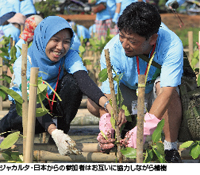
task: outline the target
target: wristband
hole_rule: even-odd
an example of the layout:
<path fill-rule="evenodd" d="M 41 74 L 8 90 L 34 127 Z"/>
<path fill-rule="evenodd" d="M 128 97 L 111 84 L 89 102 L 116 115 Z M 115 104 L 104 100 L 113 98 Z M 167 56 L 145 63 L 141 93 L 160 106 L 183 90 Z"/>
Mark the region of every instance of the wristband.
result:
<path fill-rule="evenodd" d="M 107 111 L 106 105 L 107 106 L 109 104 L 109 100 L 107 101 L 106 101 L 104 105 L 104 109 Z"/>

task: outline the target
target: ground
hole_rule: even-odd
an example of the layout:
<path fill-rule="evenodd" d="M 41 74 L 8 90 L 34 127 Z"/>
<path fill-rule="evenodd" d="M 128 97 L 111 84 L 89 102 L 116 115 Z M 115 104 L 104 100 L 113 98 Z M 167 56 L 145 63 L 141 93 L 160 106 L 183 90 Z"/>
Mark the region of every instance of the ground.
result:
<path fill-rule="evenodd" d="M 182 28 L 195 27 L 200 27 L 200 15 L 192 16 L 191 16 L 184 14 L 178 14 L 179 17 L 177 17 L 174 13 L 164 13 L 166 14 L 161 14 L 162 22 L 163 22 L 172 30 L 180 29 L 179 24 L 181 23 L 179 19 L 180 18 L 182 21 L 184 25 L 183 24 Z M 58 15 L 64 17 L 65 19 L 69 19 L 73 20 L 78 24 L 85 26 L 87 28 L 89 28 L 93 23 L 94 25 L 95 15 Z"/>
<path fill-rule="evenodd" d="M 191 16 L 183 14 L 178 14 L 178 18 L 175 14 L 171 13 L 166 13 L 168 14 L 161 14 L 161 18 L 163 23 L 169 27 L 167 28 L 169 28 L 174 31 L 174 30 L 179 29 L 185 28 L 192 27 L 200 27 L 200 15 Z M 185 24 L 180 28 L 179 23 L 180 25 L 182 20 L 183 24 Z M 179 16 L 181 20 L 181 21 L 179 20 Z"/>

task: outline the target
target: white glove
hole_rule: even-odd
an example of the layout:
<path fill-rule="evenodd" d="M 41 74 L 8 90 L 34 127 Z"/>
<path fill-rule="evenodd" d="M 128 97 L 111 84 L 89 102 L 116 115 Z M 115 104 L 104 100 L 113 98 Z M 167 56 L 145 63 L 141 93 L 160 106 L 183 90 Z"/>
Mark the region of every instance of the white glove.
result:
<path fill-rule="evenodd" d="M 61 155 L 65 155 L 74 153 L 75 154 L 82 154 L 75 148 L 76 144 L 75 141 L 74 141 L 69 137 L 70 136 L 66 134 L 61 130 L 55 129 L 52 133 L 52 137 L 55 142 L 57 147 L 58 147 L 58 150 Z"/>

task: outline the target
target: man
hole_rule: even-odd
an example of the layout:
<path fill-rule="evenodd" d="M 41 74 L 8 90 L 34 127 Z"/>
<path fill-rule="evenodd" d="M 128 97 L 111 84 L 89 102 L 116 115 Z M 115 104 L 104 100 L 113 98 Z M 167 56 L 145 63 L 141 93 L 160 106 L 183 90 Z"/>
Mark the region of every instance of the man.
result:
<path fill-rule="evenodd" d="M 137 100 L 136 92 L 138 87 L 138 74 L 145 74 L 148 64 L 137 55 L 145 55 L 150 58 L 155 52 L 154 61 L 162 66 L 160 75 L 156 74 L 160 71 L 155 67 L 151 65 L 148 75 L 145 91 L 145 99 L 147 102 L 147 108 L 149 112 L 145 113 L 144 132 L 144 140 L 147 135 L 151 135 L 161 119 L 165 119 L 164 131 L 165 137 L 164 144 L 166 162 L 181 162 L 179 154 L 177 150 L 177 138 L 182 115 L 182 110 L 178 87 L 181 83 L 181 79 L 183 70 L 183 48 L 182 43 L 178 36 L 166 27 L 161 25 L 161 18 L 156 8 L 152 5 L 142 2 L 136 2 L 128 5 L 120 17 L 118 22 L 119 32 L 105 47 L 105 49 L 109 49 L 111 62 L 112 65 L 117 74 L 123 73 L 123 77 L 120 81 L 120 87 L 124 99 L 124 103 L 131 113 L 131 105 L 132 101 Z M 99 125 L 101 130 L 108 135 L 108 141 L 105 140 L 100 133 L 97 138 L 100 143 L 102 150 L 111 149 L 113 145 L 111 136 L 112 130 L 109 118 L 111 117 L 105 110 L 96 106 L 89 98 L 88 103 L 88 110 L 93 114 L 97 116 L 101 116 Z M 137 126 L 126 133 L 125 138 L 120 142 L 126 146 L 136 148 L 136 136 Z M 109 84 L 107 79 L 102 85 L 101 89 L 106 94 L 107 98 L 111 98 Z M 105 53 L 102 51 L 101 60 L 101 69 L 106 68 Z M 125 121 L 123 111 L 122 109 L 119 114 L 120 118 L 118 122 L 120 127 Z M 117 94 L 117 85 L 115 81 L 114 84 L 115 91 Z M 104 106 L 106 109 L 106 104 Z"/>

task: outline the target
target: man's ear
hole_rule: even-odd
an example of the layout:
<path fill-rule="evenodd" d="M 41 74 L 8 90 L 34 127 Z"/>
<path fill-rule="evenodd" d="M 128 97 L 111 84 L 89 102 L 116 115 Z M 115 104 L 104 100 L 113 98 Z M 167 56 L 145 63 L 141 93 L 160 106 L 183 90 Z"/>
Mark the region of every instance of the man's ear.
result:
<path fill-rule="evenodd" d="M 154 34 L 150 37 L 150 42 L 149 40 L 150 45 L 152 45 L 153 47 L 154 43 L 155 45 L 158 37 L 158 34 L 156 33 Z"/>

